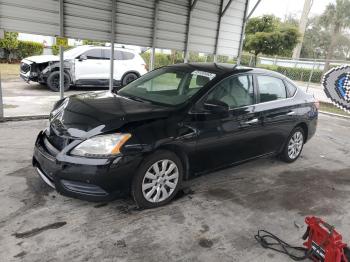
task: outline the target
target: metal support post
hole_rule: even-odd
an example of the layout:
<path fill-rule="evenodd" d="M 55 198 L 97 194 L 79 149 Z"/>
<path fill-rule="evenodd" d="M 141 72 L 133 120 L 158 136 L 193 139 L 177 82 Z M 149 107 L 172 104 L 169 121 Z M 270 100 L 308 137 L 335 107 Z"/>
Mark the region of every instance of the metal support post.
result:
<path fill-rule="evenodd" d="M 59 66 L 59 73 L 60 71 L 59 77 L 60 75 L 59 81 L 60 99 L 63 99 L 64 97 L 64 47 L 60 45 L 59 50 L 59 59 L 60 57 Z M 64 37 L 64 0 L 59 0 L 59 21 L 60 37 Z"/>
<path fill-rule="evenodd" d="M 249 0 L 247 0 L 246 3 L 244 13 L 242 28 L 240 40 L 238 52 L 237 63 L 235 64 L 240 65 L 241 63 L 242 54 L 243 48 L 243 44 L 245 33 L 246 23 L 249 17 L 245 16 L 247 15 L 247 11 L 249 3 Z M 255 61 L 255 65 L 257 62 L 258 61 Z M 251 12 L 249 15 L 250 15 L 253 13 Z M 257 4 L 260 2 L 259 0 Z"/>
<path fill-rule="evenodd" d="M 315 67 L 316 61 L 316 59 L 314 59 L 313 66 L 310 74 L 309 79 L 306 90 L 306 94 L 308 92 L 309 86 L 312 79 Z"/>
<path fill-rule="evenodd" d="M 258 6 L 260 4 L 261 0 L 258 0 L 255 5 L 250 12 L 246 18 L 246 20 L 248 20 L 254 12 Z"/>
<path fill-rule="evenodd" d="M 224 9 L 221 13 L 221 17 L 223 17 L 224 16 L 226 12 L 229 8 L 231 5 L 233 1 L 234 0 L 229 0 L 229 1 L 226 5 Z"/>
<path fill-rule="evenodd" d="M 110 43 L 111 41 L 110 60 L 110 68 L 109 87 L 109 91 L 113 92 L 114 80 L 114 52 L 115 34 L 115 26 L 116 20 L 115 22 L 116 14 L 116 0 L 112 0 L 111 20 L 111 36 Z"/>
<path fill-rule="evenodd" d="M 217 55 L 218 43 L 220 30 L 221 24 L 222 13 L 224 12 L 222 12 L 223 6 L 223 0 L 221 0 L 220 3 L 220 7 L 218 16 L 219 16 L 217 29 L 215 42 L 214 53 L 214 63 L 218 62 L 217 61 Z"/>
<path fill-rule="evenodd" d="M 184 58 L 184 62 L 187 63 L 188 63 L 189 55 L 189 45 L 190 29 L 190 25 L 192 17 L 192 13 L 195 8 L 197 4 L 198 0 L 194 0 L 192 3 L 192 0 L 190 0 L 191 5 L 190 6 L 188 14 L 188 18 L 186 32 L 185 50 L 184 53 L 185 53 Z"/>
<path fill-rule="evenodd" d="M 157 34 L 157 27 L 159 11 L 159 0 L 156 0 L 155 2 L 155 6 L 154 11 L 155 9 L 153 24 L 153 29 L 152 46 L 151 50 L 150 65 L 150 70 L 152 70 L 154 69 L 155 61 L 155 49 Z"/>
<path fill-rule="evenodd" d="M 153 47 L 149 50 L 151 50 L 150 59 L 150 70 L 153 70 L 154 69 L 155 59 L 155 48 Z"/>
<path fill-rule="evenodd" d="M 4 107 L 2 93 L 2 85 L 1 80 L 2 82 L 1 77 L 1 71 L 0 74 L 0 120 L 1 122 L 4 118 Z"/>

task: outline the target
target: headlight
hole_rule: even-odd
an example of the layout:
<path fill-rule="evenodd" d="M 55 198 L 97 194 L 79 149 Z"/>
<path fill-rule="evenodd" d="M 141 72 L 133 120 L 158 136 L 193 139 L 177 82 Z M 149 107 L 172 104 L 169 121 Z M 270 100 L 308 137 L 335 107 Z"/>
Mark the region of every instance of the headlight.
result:
<path fill-rule="evenodd" d="M 71 155 L 90 157 L 106 157 L 120 153 L 120 149 L 123 145 L 131 136 L 131 134 L 127 134 L 115 133 L 117 134 L 100 135 L 89 139 L 83 142 L 78 145 L 71 151 Z"/>

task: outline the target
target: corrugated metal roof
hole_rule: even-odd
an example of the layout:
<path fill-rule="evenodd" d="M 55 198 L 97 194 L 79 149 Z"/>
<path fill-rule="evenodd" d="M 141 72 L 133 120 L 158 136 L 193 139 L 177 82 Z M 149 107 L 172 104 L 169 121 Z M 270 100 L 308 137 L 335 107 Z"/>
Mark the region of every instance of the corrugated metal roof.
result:
<path fill-rule="evenodd" d="M 247 0 L 234 0 L 223 17 L 219 26 L 221 0 L 198 0 L 197 4 L 192 13 L 190 24 L 190 30 L 188 50 L 207 53 L 214 53 L 217 47 L 217 54 L 237 56 L 242 31 L 243 19 Z M 23 0 L 0 0 L 0 28 L 10 31 L 54 36 L 59 34 L 59 0 L 37 0 L 33 1 Z M 109 41 L 111 30 L 111 0 L 64 0 L 64 28 L 65 36 L 71 38 Z M 151 46 L 153 42 L 153 28 L 156 0 L 116 0 L 116 10 L 115 41 L 118 43 L 145 46 Z M 184 50 L 186 45 L 187 26 L 191 4 L 191 0 L 159 0 L 158 19 L 155 29 L 155 47 Z M 224 0 L 223 7 L 230 1 Z M 218 35 L 218 41 L 215 40 Z"/>

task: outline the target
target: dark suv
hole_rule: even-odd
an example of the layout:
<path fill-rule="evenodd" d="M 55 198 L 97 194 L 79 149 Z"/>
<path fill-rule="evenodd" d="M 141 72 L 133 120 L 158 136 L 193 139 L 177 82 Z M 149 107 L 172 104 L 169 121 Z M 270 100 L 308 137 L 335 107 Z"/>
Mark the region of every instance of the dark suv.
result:
<path fill-rule="evenodd" d="M 292 81 L 282 75 L 266 70 L 238 67 L 227 64 L 203 63 L 205 64 L 181 64 L 164 67 L 153 71 L 141 77 L 115 93 L 107 92 L 93 92 L 71 96 L 57 102 L 50 116 L 50 126 L 39 134 L 35 146 L 33 163 L 44 180 L 62 194 L 92 200 L 109 200 L 126 191 L 131 193 L 139 207 L 155 207 L 169 202 L 178 191 L 183 180 L 187 180 L 193 175 L 268 155 L 277 155 L 286 162 L 293 162 L 298 158 L 304 145 L 315 133 L 318 114 L 318 104 L 313 97 L 305 93 L 294 85 Z"/>

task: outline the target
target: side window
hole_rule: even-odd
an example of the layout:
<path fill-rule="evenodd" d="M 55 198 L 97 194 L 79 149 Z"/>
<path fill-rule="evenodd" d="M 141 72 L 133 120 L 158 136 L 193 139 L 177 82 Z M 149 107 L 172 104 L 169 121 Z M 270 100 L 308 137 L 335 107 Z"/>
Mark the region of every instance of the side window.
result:
<path fill-rule="evenodd" d="M 114 52 L 114 60 L 123 60 L 123 56 L 122 54 L 123 52 L 116 50 Z M 103 49 L 103 59 L 108 59 L 109 61 L 111 54 L 111 50 L 109 49 Z"/>
<path fill-rule="evenodd" d="M 286 90 L 285 86 L 282 80 L 274 77 L 268 76 L 259 76 L 258 74 L 257 78 L 259 89 L 259 94 L 260 102 L 265 102 L 277 100 L 281 99 L 285 99 L 287 97 Z"/>
<path fill-rule="evenodd" d="M 287 88 L 288 92 L 288 97 L 293 97 L 297 89 L 297 87 L 295 85 L 288 81 L 285 81 L 285 84 Z"/>
<path fill-rule="evenodd" d="M 102 59 L 107 60 L 111 59 L 110 58 L 111 51 L 108 49 L 102 49 Z"/>
<path fill-rule="evenodd" d="M 103 59 L 102 53 L 102 49 L 92 49 L 87 51 L 83 54 L 86 55 L 87 59 Z"/>
<path fill-rule="evenodd" d="M 205 76 L 197 75 L 193 74 L 192 73 L 191 78 L 188 88 L 191 89 L 198 89 L 202 87 L 210 81 L 210 78 Z"/>
<path fill-rule="evenodd" d="M 133 53 L 129 52 L 122 51 L 121 53 L 123 54 L 123 60 L 132 60 L 135 56 Z"/>
<path fill-rule="evenodd" d="M 254 91 L 252 77 L 251 75 L 245 75 L 241 76 L 237 76 L 226 79 L 219 83 L 212 92 L 208 95 L 207 100 L 218 100 L 228 104 L 230 108 L 235 108 L 249 105 L 254 104 Z"/>
<path fill-rule="evenodd" d="M 114 59 L 119 60 L 124 60 L 123 56 L 123 52 L 121 51 L 115 50 L 114 55 Z"/>

